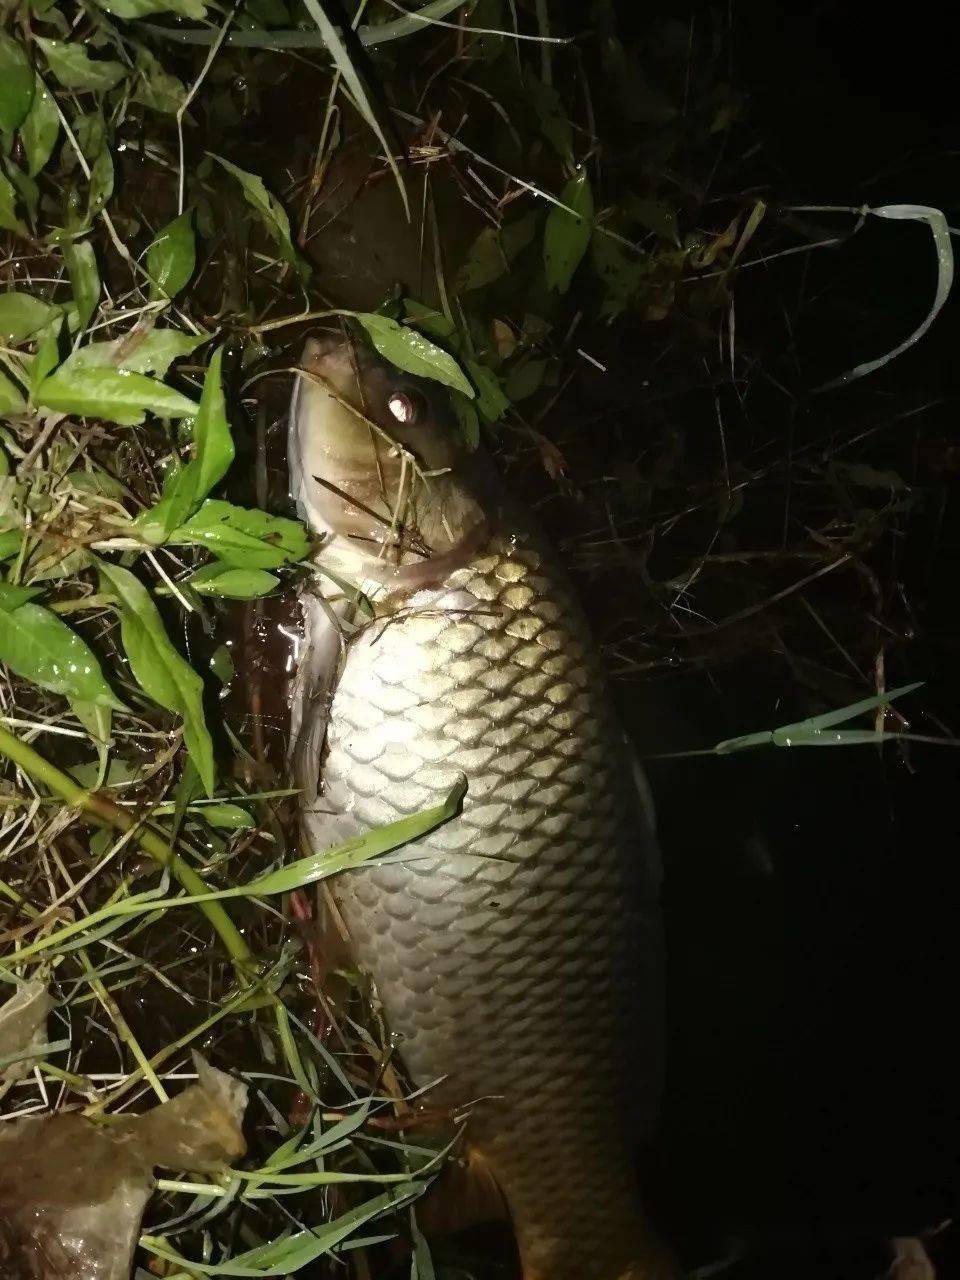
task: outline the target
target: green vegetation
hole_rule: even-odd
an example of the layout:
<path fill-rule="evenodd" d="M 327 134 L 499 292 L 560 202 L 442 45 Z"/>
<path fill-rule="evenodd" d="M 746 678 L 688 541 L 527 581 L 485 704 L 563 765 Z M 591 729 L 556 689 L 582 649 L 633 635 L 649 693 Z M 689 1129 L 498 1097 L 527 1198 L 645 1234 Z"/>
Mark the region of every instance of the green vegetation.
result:
<path fill-rule="evenodd" d="M 672 23 L 658 30 L 647 75 L 618 36 L 608 0 L 575 7 L 535 0 L 354 0 L 342 5 L 319 0 L 29 0 L 4 6 L 0 42 L 0 755 L 0 1003 L 18 979 L 42 975 L 57 996 L 47 1055 L 23 1081 L 0 1083 L 0 1100 L 12 1114 L 56 1100 L 101 1118 L 163 1089 L 197 1047 L 251 1082 L 251 1158 L 216 1181 L 161 1179 L 143 1243 L 160 1275 L 280 1276 L 407 1231 L 416 1245 L 414 1274 L 432 1274 L 410 1207 L 437 1170 L 436 1152 L 409 1140 L 402 1082 L 356 974 L 341 975 L 356 996 L 339 1022 L 324 1012 L 310 921 L 287 919 L 283 896 L 403 843 L 452 815 L 459 799 L 320 858 L 296 849 L 295 795 L 287 787 L 282 748 L 285 708 L 269 709 L 260 683 L 233 681 L 234 659 L 279 601 L 291 604 L 313 545 L 270 477 L 270 418 L 279 423 L 304 334 L 317 325 L 352 327 L 397 365 L 449 387 L 466 440 L 497 442 L 508 464 L 534 455 L 553 492 L 569 493 L 578 439 L 549 435 L 546 421 L 579 368 L 602 365 L 580 338 L 620 324 L 656 328 L 673 315 L 736 362 L 731 281 L 771 216 L 756 194 L 708 209 L 709 177 L 743 108 L 715 53 L 701 54 Z M 583 486 L 585 524 L 570 541 L 579 566 L 620 575 L 628 562 L 656 617 L 641 634 L 605 636 L 611 664 L 632 673 L 669 661 L 658 625 L 724 557 L 696 533 L 656 575 L 644 557 L 689 512 L 701 512 L 726 537 L 760 468 L 692 484 L 677 480 L 680 446 L 666 429 L 620 461 L 613 497 Z M 806 582 L 853 559 L 912 503 L 897 473 L 811 454 L 809 481 L 838 494 L 850 523 L 768 553 L 777 566 L 799 553 Z M 392 291 L 388 267 L 375 301 L 354 299 L 325 248 L 357 145 L 368 162 L 356 184 L 359 235 L 408 236 L 420 278 Z M 933 319 L 952 281 L 946 226 L 934 211 L 895 206 L 873 212 L 928 224 L 941 262 Z M 877 674 L 875 696 L 800 726 L 802 740 L 890 701 Z M 721 628 L 785 592 L 754 579 Z M 393 212 L 363 227 L 363 200 L 383 194 Z M 776 730 L 721 744 L 718 753 L 785 739 Z M 877 742 L 879 725 L 832 740 Z M 610 124 L 602 159 L 595 110 Z M 360 280 L 366 241 L 347 264 Z M 653 531 L 642 548 L 637 511 Z"/>

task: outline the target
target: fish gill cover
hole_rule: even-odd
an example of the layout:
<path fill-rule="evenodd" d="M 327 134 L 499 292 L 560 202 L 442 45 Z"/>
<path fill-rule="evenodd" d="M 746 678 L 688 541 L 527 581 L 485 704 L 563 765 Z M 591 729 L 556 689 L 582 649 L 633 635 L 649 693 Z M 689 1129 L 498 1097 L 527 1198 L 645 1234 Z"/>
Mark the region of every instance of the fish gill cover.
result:
<path fill-rule="evenodd" d="M 218 6 L 199 0 L 35 0 L 4 6 L 0 34 L 0 565 L 0 984 L 0 1012 L 32 990 L 49 992 L 45 1041 L 0 1042 L 0 1095 L 6 1124 L 52 1111 L 90 1121 L 98 1135 L 180 1093 L 196 1049 L 250 1085 L 246 1157 L 156 1180 L 138 1256 L 141 1275 L 288 1275 L 333 1256 L 365 1275 L 404 1240 L 422 1280 L 434 1274 L 415 1210 L 441 1159 L 418 1139 L 414 1105 L 363 977 L 323 952 L 306 886 L 445 822 L 459 797 L 324 860 L 298 849 L 280 680 L 293 659 L 277 638 L 296 634 L 294 598 L 315 544 L 286 503 L 285 402 L 305 335 L 326 327 L 368 342 L 395 365 L 448 387 L 465 442 L 486 447 L 541 514 L 578 576 L 609 672 L 617 679 L 763 663 L 789 713 L 678 747 L 728 753 L 750 747 L 921 741 L 941 734 L 891 701 L 918 673 L 902 655 L 909 613 L 884 554 L 917 517 L 922 495 L 886 438 L 925 407 L 901 396 L 879 409 L 862 391 L 933 324 L 953 282 L 945 219 L 926 206 L 788 207 L 763 164 L 746 98 L 727 62 L 732 33 L 724 21 L 620 23 L 613 0 L 430 0 L 426 3 L 253 0 Z M 912 319 L 864 317 L 848 347 L 812 348 L 810 374 L 782 354 L 789 339 L 764 324 L 757 275 L 823 259 L 894 219 L 921 229 L 937 270 Z M 957 466 L 935 430 L 924 440 L 933 470 Z M 835 398 L 856 381 L 856 412 Z"/>

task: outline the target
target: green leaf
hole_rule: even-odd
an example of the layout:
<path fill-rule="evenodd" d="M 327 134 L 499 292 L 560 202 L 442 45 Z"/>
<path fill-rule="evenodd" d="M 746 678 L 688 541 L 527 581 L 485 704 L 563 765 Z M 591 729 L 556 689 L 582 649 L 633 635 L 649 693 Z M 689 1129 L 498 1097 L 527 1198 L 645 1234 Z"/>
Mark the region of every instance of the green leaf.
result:
<path fill-rule="evenodd" d="M 23 413 L 26 408 L 26 403 L 20 390 L 14 382 L 0 370 L 0 414 L 5 415 Z"/>
<path fill-rule="evenodd" d="M 64 256 L 73 291 L 73 296 L 78 312 L 80 330 L 86 329 L 96 309 L 100 295 L 101 287 L 94 249 L 89 241 L 67 243 L 63 248 Z"/>
<path fill-rule="evenodd" d="M 676 211 L 665 203 L 631 196 L 626 202 L 626 210 L 630 218 L 661 238 L 670 242 L 680 248 L 680 238 L 677 223 Z"/>
<path fill-rule="evenodd" d="M 29 229 L 17 215 L 16 209 L 17 199 L 17 191 L 6 175 L 0 172 L 0 229 L 12 231 L 24 237 L 29 237 L 30 233 Z"/>
<path fill-rule="evenodd" d="M 457 391 L 450 391 L 451 402 L 457 417 L 461 435 L 468 448 L 474 451 L 480 444 L 480 423 L 475 403 Z"/>
<path fill-rule="evenodd" d="M 540 129 L 562 160 L 569 161 L 573 154 L 573 136 L 572 127 L 555 88 L 547 85 L 528 71 L 525 78 L 528 92 Z"/>
<path fill-rule="evenodd" d="M 518 402 L 536 393 L 542 385 L 548 364 L 546 359 L 532 358 L 511 368 L 504 386 L 505 393 L 511 402 Z"/>
<path fill-rule="evenodd" d="M 18 608 L 23 604 L 42 594 L 42 588 L 34 586 L 24 586 L 0 581 L 0 611 L 8 612 Z"/>
<path fill-rule="evenodd" d="M 272 515 L 257 509 L 246 509 L 223 501 L 207 499 L 189 521 L 175 530 L 167 541 L 176 545 L 199 545 L 205 547 L 230 567 L 272 569 L 301 560 L 309 553 L 310 545 L 305 527 L 296 521 Z"/>
<path fill-rule="evenodd" d="M 108 91 L 113 88 L 129 73 L 121 63 L 109 60 L 97 61 L 92 60 L 80 42 L 67 43 L 35 36 L 34 40 L 44 52 L 51 71 L 63 87 L 74 90 Z"/>
<path fill-rule="evenodd" d="M 275 241 L 284 259 L 292 265 L 305 280 L 310 274 L 310 268 L 293 244 L 291 237 L 289 219 L 281 203 L 268 191 L 260 177 L 242 169 L 220 156 L 211 153 L 216 161 L 239 182 L 247 202 L 258 214 L 269 233 Z"/>
<path fill-rule="evenodd" d="M 575 212 L 570 214 L 563 208 L 553 207 L 547 219 L 544 235 L 544 267 L 548 287 L 560 293 L 567 293 L 573 276 L 589 245 L 593 228 L 592 224 L 594 209 L 593 196 L 586 169 L 582 169 L 568 182 L 560 196 L 561 203 Z"/>
<path fill-rule="evenodd" d="M 84 640 L 48 609 L 32 602 L 16 603 L 19 593 L 32 590 L 0 584 L 0 659 L 18 675 L 48 691 L 101 706 L 119 708 L 123 706 L 111 691 L 104 678 L 98 661 Z"/>
<path fill-rule="evenodd" d="M 147 410 L 161 417 L 176 418 L 196 415 L 199 406 L 180 393 L 160 382 L 137 373 L 108 368 L 71 367 L 69 362 L 44 380 L 35 391 L 35 400 L 41 406 L 77 416 L 102 418 L 120 425 L 130 426 L 142 423 Z"/>
<path fill-rule="evenodd" d="M 8 161 L 7 166 L 7 175 L 14 187 L 31 222 L 35 222 L 39 201 L 39 187 L 32 177 L 13 163 Z"/>
<path fill-rule="evenodd" d="M 228 803 L 218 803 L 191 806 L 188 811 L 195 817 L 200 817 L 212 827 L 219 829 L 232 830 L 246 830 L 253 829 L 256 825 L 252 816 L 240 806 Z"/>
<path fill-rule="evenodd" d="M 186 1259 L 162 1236 L 141 1235 L 139 1244 L 151 1253 L 170 1262 L 178 1273 L 238 1277 L 286 1277 L 326 1254 L 353 1236 L 361 1226 L 382 1214 L 398 1210 L 421 1194 L 426 1184 L 413 1181 L 402 1183 L 332 1220 L 273 1240 L 221 1263 L 204 1263 Z"/>
<path fill-rule="evenodd" d="M 122 337 L 108 342 L 91 343 L 75 351 L 64 364 L 63 368 L 112 368 L 124 371 L 165 375 L 173 361 L 192 352 L 209 338 L 209 334 L 187 335 L 174 328 L 152 329 L 145 327 L 138 327 Z"/>
<path fill-rule="evenodd" d="M 853 730 L 837 731 L 836 726 L 886 706 L 894 700 L 922 687 L 923 682 L 914 682 L 866 698 L 844 707 L 770 730 L 757 732 L 722 741 L 713 748 L 715 754 L 729 754 L 739 750 L 768 745 L 790 747 L 798 745 L 815 746 L 846 745 L 884 740 L 884 734 L 879 735 L 873 730 Z"/>
<path fill-rule="evenodd" d="M 488 367 L 474 360 L 468 359 L 465 363 L 476 390 L 476 407 L 480 414 L 490 422 L 499 420 L 510 406 L 510 402 L 504 393 L 499 379 L 495 372 Z"/>
<path fill-rule="evenodd" d="M 70 698 L 70 706 L 79 721 L 99 748 L 104 748 L 109 744 L 112 721 L 112 711 L 110 707 L 102 706 L 78 698 Z"/>
<path fill-rule="evenodd" d="M 84 113 L 74 118 L 73 129 L 79 147 L 88 164 L 92 164 L 100 155 L 107 144 L 107 126 L 103 111 L 99 109 Z M 73 165 L 75 158 L 70 147 L 66 154 L 68 164 Z"/>
<path fill-rule="evenodd" d="M 457 277 L 458 287 L 464 291 L 475 290 L 495 281 L 504 275 L 518 255 L 530 244 L 535 234 L 537 218 L 536 214 L 531 212 L 498 229 L 489 227 L 482 230 L 469 250 L 467 258 Z"/>
<path fill-rule="evenodd" d="M 187 91 L 182 81 L 166 71 L 160 62 L 142 46 L 137 51 L 136 61 L 137 67 L 134 92 L 132 96 L 133 101 L 144 105 L 150 109 L 164 114 L 175 115 L 186 97 Z"/>
<path fill-rule="evenodd" d="M 610 321 L 618 317 L 636 298 L 648 277 L 649 267 L 648 259 L 629 252 L 612 236 L 597 227 L 592 238 L 592 264 L 604 287 L 605 296 L 600 312 L 601 318 Z"/>
<path fill-rule="evenodd" d="M 244 568 L 232 568 L 217 563 L 204 566 L 186 580 L 186 584 L 200 595 L 226 599 L 246 600 L 261 597 L 274 590 L 279 584 L 279 580 L 272 574 L 260 569 Z"/>
<path fill-rule="evenodd" d="M 61 308 L 26 293 L 15 291 L 0 293 L 0 343 L 9 346 L 16 346 L 34 335 L 61 314 Z"/>
<path fill-rule="evenodd" d="M 206 12 L 203 0 L 94 0 L 98 6 L 116 17 L 126 20 L 131 20 L 158 13 L 170 12 L 194 19 L 202 19 Z"/>
<path fill-rule="evenodd" d="M 31 399 L 35 396 L 36 391 L 46 378 L 57 366 L 60 360 L 60 352 L 59 335 L 61 326 L 50 326 L 42 335 L 37 345 L 37 349 L 29 369 Z"/>
<path fill-rule="evenodd" d="M 108 149 L 103 149 L 92 164 L 88 201 L 87 221 L 92 221 L 102 210 L 112 196 L 114 187 L 114 168 L 112 158 Z"/>
<path fill-rule="evenodd" d="M 194 458 L 186 465 L 172 474 L 169 483 L 165 483 L 163 496 L 155 506 L 139 516 L 134 523 L 146 541 L 156 544 L 164 542 L 174 530 L 183 524 L 224 475 L 233 461 L 235 453 L 222 387 L 222 348 L 217 348 L 206 372 L 200 404 L 193 430 Z"/>
<path fill-rule="evenodd" d="M 188 283 L 196 267 L 195 236 L 193 225 L 193 209 L 188 209 L 162 229 L 148 249 L 146 256 L 146 268 L 155 285 L 151 295 L 174 298 Z"/>
<path fill-rule="evenodd" d="M 0 562 L 7 560 L 19 553 L 23 540 L 23 536 L 20 530 L 14 529 L 0 533 Z"/>
<path fill-rule="evenodd" d="M 20 134 L 27 160 L 27 171 L 31 177 L 36 177 L 46 166 L 55 148 L 60 130 L 60 122 L 54 98 L 40 77 L 36 75 L 34 95 L 30 110 L 20 126 Z"/>
<path fill-rule="evenodd" d="M 29 113 L 33 100 L 35 88 L 34 76 L 28 56 L 20 43 L 5 32 L 0 30 L 0 129 L 10 133 L 21 125 Z"/>
<path fill-rule="evenodd" d="M 366 331 L 377 351 L 398 368 L 406 372 L 431 379 L 458 390 L 471 399 L 475 396 L 473 388 L 454 358 L 416 330 L 399 324 L 390 318 L 374 313 L 356 313 L 356 318 Z"/>
<path fill-rule="evenodd" d="M 441 312 L 427 306 L 412 298 L 403 298 L 404 317 L 421 331 L 441 341 L 448 341 L 457 334 L 456 324 Z"/>
<path fill-rule="evenodd" d="M 461 778 L 440 804 L 372 829 L 361 835 L 353 837 L 332 848 L 290 863 L 279 869 L 249 882 L 237 891 L 245 896 L 256 896 L 290 892 L 354 867 L 399 848 L 427 834 L 449 820 L 459 811 L 467 786 L 465 778 Z"/>
<path fill-rule="evenodd" d="M 493 227 L 485 227 L 475 239 L 468 252 L 467 258 L 457 277 L 458 288 L 462 291 L 469 291 L 481 288 L 499 279 L 506 273 L 509 265 L 502 246 L 499 231 Z"/>
<path fill-rule="evenodd" d="M 212 742 L 205 723 L 202 704 L 203 684 L 200 677 L 176 650 L 170 641 L 157 608 L 147 589 L 133 573 L 119 566 L 100 561 L 98 565 L 102 590 L 110 592 L 117 597 L 121 624 L 121 641 L 134 678 L 146 695 L 165 709 L 182 718 L 185 744 L 208 795 L 212 797 L 214 788 L 214 771 Z"/>

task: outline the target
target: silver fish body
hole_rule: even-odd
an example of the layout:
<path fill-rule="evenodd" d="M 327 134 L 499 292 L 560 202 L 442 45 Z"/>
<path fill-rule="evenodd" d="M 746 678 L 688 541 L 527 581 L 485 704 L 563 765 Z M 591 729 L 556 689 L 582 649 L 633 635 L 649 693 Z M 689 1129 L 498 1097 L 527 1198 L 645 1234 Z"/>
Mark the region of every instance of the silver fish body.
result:
<path fill-rule="evenodd" d="M 660 1092 L 663 1046 L 661 944 L 656 845 L 583 615 L 557 559 L 527 514 L 502 499 L 478 539 L 438 581 L 385 592 L 373 619 L 352 634 L 332 689 L 301 714 L 300 737 L 312 745 L 300 764 L 314 798 L 303 818 L 314 849 L 442 801 L 462 775 L 468 783 L 461 815 L 405 849 L 401 859 L 344 873 L 332 884 L 358 962 L 373 978 L 406 1069 L 417 1086 L 432 1084 L 429 1105 L 474 1106 L 467 1135 L 502 1189 L 515 1225 L 526 1280 L 634 1280 L 667 1273 L 640 1211 L 634 1164 L 635 1139 L 653 1124 Z M 307 441 L 324 403 L 322 392 L 309 409 L 296 404 L 294 429 Z M 314 606 L 307 613 L 322 632 L 327 615 Z M 321 755 L 315 718 L 326 726 Z"/>

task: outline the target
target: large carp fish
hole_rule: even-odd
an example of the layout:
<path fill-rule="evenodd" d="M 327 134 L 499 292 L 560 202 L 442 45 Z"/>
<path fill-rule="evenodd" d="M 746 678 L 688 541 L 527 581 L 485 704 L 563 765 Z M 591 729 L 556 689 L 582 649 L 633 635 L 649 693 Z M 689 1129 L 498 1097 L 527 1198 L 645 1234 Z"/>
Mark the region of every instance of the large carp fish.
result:
<path fill-rule="evenodd" d="M 510 499 L 490 460 L 461 443 L 443 387 L 402 373 L 362 346 L 335 336 L 308 341 L 292 399 L 289 446 L 292 494 L 309 525 L 326 536 L 317 562 L 326 570 L 304 597 L 305 649 L 294 688 L 293 731 L 306 841 L 317 853 L 358 833 L 442 802 L 462 777 L 467 785 L 461 814 L 382 864 L 370 863 L 336 877 L 331 889 L 356 962 L 372 977 L 405 1069 L 430 1107 L 473 1108 L 467 1128 L 468 1164 L 496 1181 L 513 1219 L 525 1280 L 642 1280 L 674 1274 L 640 1208 L 635 1162 L 636 1140 L 651 1128 L 659 1099 L 663 1042 L 658 863 L 650 815 L 626 741 L 615 718 L 588 628 L 563 569 L 528 511 Z"/>

